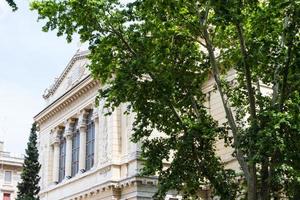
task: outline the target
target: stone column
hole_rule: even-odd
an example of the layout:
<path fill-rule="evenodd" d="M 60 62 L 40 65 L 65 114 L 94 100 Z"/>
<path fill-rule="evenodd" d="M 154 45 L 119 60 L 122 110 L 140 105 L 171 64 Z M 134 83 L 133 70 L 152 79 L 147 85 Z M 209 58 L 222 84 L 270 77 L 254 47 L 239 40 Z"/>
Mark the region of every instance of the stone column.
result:
<path fill-rule="evenodd" d="M 79 122 L 80 139 L 79 162 L 79 170 L 81 173 L 85 172 L 86 168 L 86 141 L 87 127 L 86 120 L 88 112 L 86 110 L 82 110 L 80 115 Z"/>
<path fill-rule="evenodd" d="M 93 113 L 93 117 L 95 129 L 95 134 L 94 151 L 94 166 L 97 167 L 98 167 L 100 158 L 99 160 L 98 156 L 99 158 L 99 147 L 98 149 L 99 143 L 100 138 L 99 140 L 100 133 L 99 128 L 99 121 L 98 108 L 96 107 L 94 107 Z"/>
<path fill-rule="evenodd" d="M 75 120 L 73 119 L 69 119 L 66 124 L 66 128 L 64 136 L 66 139 L 66 154 L 65 171 L 65 177 L 69 179 L 70 177 L 71 179 L 71 175 L 72 159 L 72 138 L 74 126 Z"/>
<path fill-rule="evenodd" d="M 53 175 L 52 173 L 53 180 L 52 180 L 54 184 L 58 183 L 59 179 L 59 147 L 60 141 L 59 137 L 60 129 L 58 128 L 57 127 L 54 133 L 52 141 L 53 151 Z"/>

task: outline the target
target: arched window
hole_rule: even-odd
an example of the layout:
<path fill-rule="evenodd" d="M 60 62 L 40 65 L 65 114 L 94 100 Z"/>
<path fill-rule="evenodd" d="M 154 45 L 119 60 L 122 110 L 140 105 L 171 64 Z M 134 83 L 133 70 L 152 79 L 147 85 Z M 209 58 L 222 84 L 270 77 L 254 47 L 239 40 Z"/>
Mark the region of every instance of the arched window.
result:
<path fill-rule="evenodd" d="M 76 175 L 79 169 L 79 154 L 80 138 L 80 134 L 78 126 L 78 120 L 76 120 L 73 129 L 72 146 L 72 160 L 71 175 L 72 177 Z"/>
<path fill-rule="evenodd" d="M 93 110 L 90 110 L 88 115 L 87 118 L 87 132 L 86 137 L 87 135 L 86 142 L 86 170 L 88 170 L 92 168 L 94 164 L 94 157 L 95 133 L 95 125 L 93 119 L 92 121 Z"/>
<path fill-rule="evenodd" d="M 60 141 L 59 150 L 60 148 L 59 155 L 59 180 L 57 181 L 61 182 L 64 179 L 65 175 L 65 167 L 66 151 L 66 140 L 63 136 L 63 135 L 64 130 L 61 135 L 60 133 Z"/>

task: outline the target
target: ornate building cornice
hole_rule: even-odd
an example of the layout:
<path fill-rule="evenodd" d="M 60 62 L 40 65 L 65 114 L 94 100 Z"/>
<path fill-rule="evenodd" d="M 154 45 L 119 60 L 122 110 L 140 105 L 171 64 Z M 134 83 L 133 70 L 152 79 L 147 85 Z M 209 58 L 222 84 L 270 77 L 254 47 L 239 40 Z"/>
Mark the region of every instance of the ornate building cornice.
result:
<path fill-rule="evenodd" d="M 101 184 L 86 191 L 83 191 L 80 193 L 71 197 L 67 197 L 66 199 L 71 200 L 76 200 L 94 198 L 101 193 L 107 191 L 114 191 L 118 192 L 122 189 L 134 186 L 140 185 L 157 186 L 158 184 L 158 179 L 155 177 L 143 177 L 133 176 L 135 177 L 130 177 L 120 181 L 109 181 L 105 183 Z"/>
<path fill-rule="evenodd" d="M 73 102 L 88 92 L 93 88 L 97 87 L 98 86 L 98 82 L 92 79 L 93 78 L 89 75 L 69 90 L 63 95 L 57 99 L 49 105 L 43 110 L 34 117 L 34 119 L 37 123 L 41 124 L 52 117 Z"/>

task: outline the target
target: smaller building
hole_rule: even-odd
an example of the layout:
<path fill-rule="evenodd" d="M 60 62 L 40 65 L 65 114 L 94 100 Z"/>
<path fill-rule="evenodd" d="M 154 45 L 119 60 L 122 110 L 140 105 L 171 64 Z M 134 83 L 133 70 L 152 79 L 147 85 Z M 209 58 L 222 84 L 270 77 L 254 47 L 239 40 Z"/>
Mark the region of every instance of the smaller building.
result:
<path fill-rule="evenodd" d="M 20 180 L 21 171 L 22 171 L 23 160 L 23 156 L 17 156 L 13 155 L 9 152 L 5 152 L 4 149 L 4 143 L 0 141 L 0 200 L 14 200 L 17 196 L 17 185 Z"/>

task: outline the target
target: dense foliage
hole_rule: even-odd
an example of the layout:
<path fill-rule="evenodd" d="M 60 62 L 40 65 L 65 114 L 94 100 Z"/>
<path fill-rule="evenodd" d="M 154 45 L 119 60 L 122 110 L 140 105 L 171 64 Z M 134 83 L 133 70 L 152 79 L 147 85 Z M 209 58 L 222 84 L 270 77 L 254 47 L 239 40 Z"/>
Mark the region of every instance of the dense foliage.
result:
<path fill-rule="evenodd" d="M 21 175 L 21 182 L 19 182 L 17 186 L 18 190 L 17 200 L 39 200 L 38 194 L 40 190 L 39 183 L 40 178 L 38 174 L 39 174 L 40 167 L 41 167 L 38 161 L 39 153 L 38 155 L 37 142 L 37 127 L 35 123 L 32 126 L 31 131 L 27 145 L 26 153 L 24 161 L 23 168 Z"/>
<path fill-rule="evenodd" d="M 114 108 L 123 103 L 129 103 L 128 110 L 136 113 L 133 140 L 142 142 L 145 161 L 144 175 L 159 174 L 159 189 L 156 195 L 156 199 L 162 199 L 168 190 L 175 189 L 187 198 L 194 198 L 201 195 L 201 189 L 211 188 L 211 194 L 219 196 L 223 199 L 247 198 L 251 200 L 260 199 L 280 199 L 284 197 L 291 199 L 299 199 L 300 175 L 300 125 L 299 121 L 300 101 L 300 39 L 300 0 L 133 0 L 129 3 L 115 0 L 34 0 L 31 8 L 38 11 L 40 20 L 45 20 L 44 31 L 57 30 L 57 36 L 65 35 L 69 42 L 74 34 L 79 34 L 82 42 L 88 42 L 90 51 L 90 68 L 95 79 L 106 85 L 99 93 L 99 98 L 105 98 L 107 107 Z M 205 106 L 206 97 L 201 88 L 208 78 L 213 76 L 227 116 L 227 124 L 218 124 L 207 111 Z M 227 169 L 215 153 L 215 145 L 218 138 L 223 138 L 226 143 L 234 148 L 234 154 L 241 168 L 241 174 Z M 236 70 L 236 80 L 228 83 L 223 77 L 230 68 Z M 152 137 L 154 129 L 164 133 L 164 137 Z M 165 169 L 163 161 L 170 161 L 170 166 Z"/>

